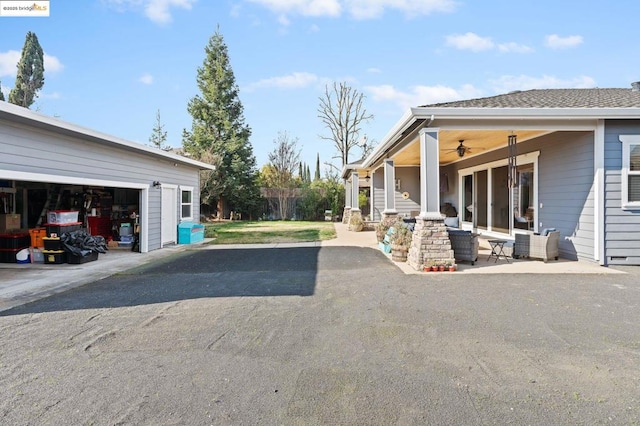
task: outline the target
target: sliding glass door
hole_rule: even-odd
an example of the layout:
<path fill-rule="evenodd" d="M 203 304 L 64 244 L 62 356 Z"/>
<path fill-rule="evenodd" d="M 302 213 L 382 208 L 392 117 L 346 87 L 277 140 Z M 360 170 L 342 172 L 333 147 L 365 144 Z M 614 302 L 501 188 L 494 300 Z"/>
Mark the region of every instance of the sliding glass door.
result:
<path fill-rule="evenodd" d="M 518 157 L 516 186 L 509 189 L 509 173 L 506 159 L 464 170 L 459 171 L 461 214 L 461 218 L 466 227 L 504 234 L 513 234 L 513 229 L 530 231 L 535 230 L 536 201 L 537 163 L 538 153 L 530 153 Z"/>

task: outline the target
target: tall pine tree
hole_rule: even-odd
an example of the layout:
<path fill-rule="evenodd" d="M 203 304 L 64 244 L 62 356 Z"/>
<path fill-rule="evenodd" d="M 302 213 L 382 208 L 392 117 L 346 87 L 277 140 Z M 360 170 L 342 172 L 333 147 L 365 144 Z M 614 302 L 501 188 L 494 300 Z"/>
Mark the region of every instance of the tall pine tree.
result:
<path fill-rule="evenodd" d="M 9 102 L 23 107 L 28 108 L 33 104 L 38 92 L 44 84 L 44 64 L 43 51 L 39 43 L 35 33 L 28 32 L 24 44 L 21 57 L 17 65 L 17 73 L 15 83 L 15 87 L 11 90 L 8 98 Z"/>
<path fill-rule="evenodd" d="M 0 101 L 5 101 L 4 95 L 2 91 L 2 86 L 0 81 Z"/>
<path fill-rule="evenodd" d="M 202 66 L 197 69 L 197 84 L 201 93 L 193 97 L 188 104 L 188 111 L 193 118 L 191 131 L 183 130 L 183 149 L 194 158 L 199 159 L 210 157 L 217 157 L 216 171 L 202 177 L 213 182 L 201 182 L 202 200 L 208 204 L 216 203 L 218 218 L 222 217 L 226 208 L 235 212 L 249 213 L 259 205 L 260 195 L 256 180 L 256 161 L 249 139 L 252 130 L 244 123 L 243 108 L 238 95 L 239 91 L 229 59 L 228 49 L 218 28 L 205 48 L 205 58 Z"/>
<path fill-rule="evenodd" d="M 164 130 L 164 126 L 161 122 L 160 114 L 160 110 L 158 108 L 156 115 L 156 123 L 153 128 L 152 133 L 148 141 L 155 147 L 166 151 L 172 148 L 166 144 L 167 136 L 167 131 Z"/>

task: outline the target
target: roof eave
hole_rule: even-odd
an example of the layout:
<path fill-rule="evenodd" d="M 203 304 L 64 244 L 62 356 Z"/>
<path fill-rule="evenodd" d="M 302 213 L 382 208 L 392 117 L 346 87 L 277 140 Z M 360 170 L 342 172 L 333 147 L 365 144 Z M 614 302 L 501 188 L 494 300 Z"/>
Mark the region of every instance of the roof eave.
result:
<path fill-rule="evenodd" d="M 366 168 L 371 166 L 380 159 L 383 154 L 393 145 L 406 129 L 410 127 L 416 120 L 421 118 L 421 113 L 420 108 L 411 108 L 406 111 L 400 119 L 376 147 L 369 156 L 364 159 L 362 166 Z"/>
<path fill-rule="evenodd" d="M 474 108 L 452 107 L 416 107 L 408 110 L 394 126 L 375 149 L 363 162 L 363 168 L 370 167 L 379 160 L 385 152 L 395 144 L 402 133 L 417 120 L 429 120 L 433 118 L 442 120 L 483 119 L 497 119 L 530 120 L 541 119 L 556 120 L 579 119 L 589 120 L 602 119 L 640 119 L 640 108 Z"/>

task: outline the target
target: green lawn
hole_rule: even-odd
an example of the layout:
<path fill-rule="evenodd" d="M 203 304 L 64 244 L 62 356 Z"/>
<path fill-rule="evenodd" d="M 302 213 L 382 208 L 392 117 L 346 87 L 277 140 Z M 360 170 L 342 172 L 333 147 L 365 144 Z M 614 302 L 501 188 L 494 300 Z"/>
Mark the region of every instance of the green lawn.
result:
<path fill-rule="evenodd" d="M 306 242 L 332 239 L 336 237 L 335 229 L 332 222 L 279 221 L 256 221 L 252 222 L 242 221 L 235 221 L 231 222 L 222 222 L 210 224 L 205 224 L 205 234 L 207 238 L 215 238 L 212 244 L 241 244 Z"/>

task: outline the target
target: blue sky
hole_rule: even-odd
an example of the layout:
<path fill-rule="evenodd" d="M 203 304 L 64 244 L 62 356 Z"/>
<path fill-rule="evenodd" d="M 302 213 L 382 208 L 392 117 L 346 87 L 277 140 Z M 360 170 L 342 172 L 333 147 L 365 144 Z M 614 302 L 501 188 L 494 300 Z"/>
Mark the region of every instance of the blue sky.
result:
<path fill-rule="evenodd" d="M 33 109 L 73 123 L 147 144 L 159 109 L 171 146 L 181 146 L 183 128 L 191 129 L 191 119 L 185 108 L 190 98 L 198 93 L 195 80 L 197 68 L 202 64 L 206 44 L 218 25 L 227 45 L 245 111 L 245 118 L 253 133 L 251 140 L 259 167 L 264 165 L 280 130 L 298 138 L 303 160 L 309 163 L 313 174 L 317 152 L 325 163 L 336 153 L 335 148 L 317 135 L 328 135 L 317 116 L 318 100 L 327 84 L 342 80 L 366 95 L 365 107 L 375 118 L 363 126 L 369 140 L 380 141 L 410 106 L 493 95 L 510 91 L 537 88 L 630 87 L 630 82 L 640 80 L 640 56 L 638 52 L 640 3 L 634 0 L 589 3 L 577 0 L 524 2 L 508 0 L 463 1 L 447 0 L 85 0 L 77 2 L 50 0 L 50 17 L 0 17 L 0 79 L 5 98 L 13 85 L 17 63 L 27 30 L 35 32 L 45 52 L 45 84 Z M 360 153 L 354 152 L 349 159 L 356 160 Z"/>

